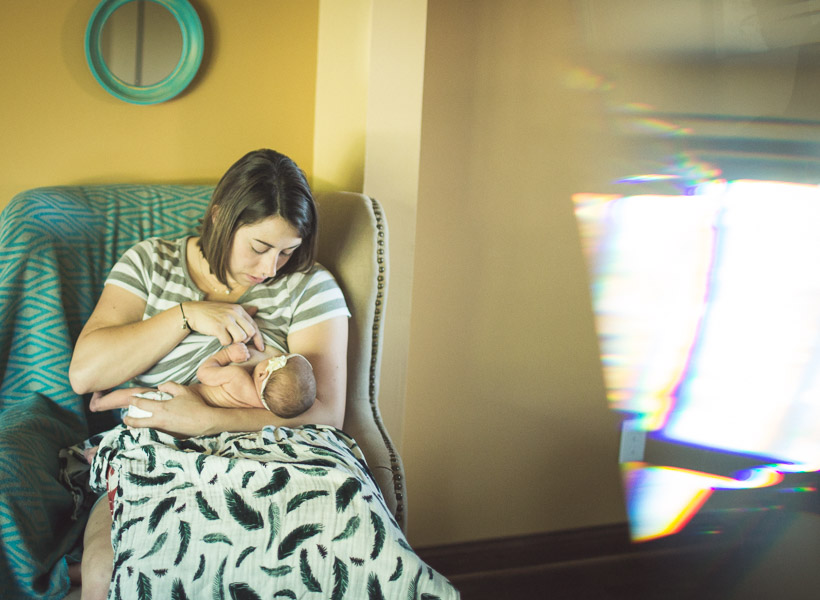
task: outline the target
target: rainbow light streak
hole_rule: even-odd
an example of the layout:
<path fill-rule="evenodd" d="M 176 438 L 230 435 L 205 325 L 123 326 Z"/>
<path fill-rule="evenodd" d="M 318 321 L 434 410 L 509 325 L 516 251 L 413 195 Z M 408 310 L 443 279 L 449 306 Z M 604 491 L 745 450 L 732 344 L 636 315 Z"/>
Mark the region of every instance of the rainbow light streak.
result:
<path fill-rule="evenodd" d="M 618 183 L 630 183 L 628 184 L 646 183 L 658 181 L 663 181 L 676 180 L 682 178 L 678 175 L 664 174 L 647 174 L 643 175 L 637 175 L 620 179 L 615 182 Z"/>
<path fill-rule="evenodd" d="M 676 173 L 683 179 L 693 185 L 700 185 L 707 184 L 713 186 L 723 186 L 726 182 L 718 179 L 722 174 L 722 170 L 715 165 L 701 160 L 691 152 L 682 151 L 675 154 L 674 158 L 675 164 L 672 170 Z"/>
<path fill-rule="evenodd" d="M 575 195 L 576 211 L 585 250 L 591 263 L 593 302 L 602 356 L 604 377 L 612 408 L 642 414 L 642 429 L 655 430 L 663 426 L 674 402 L 673 393 L 683 375 L 703 312 L 703 300 L 707 293 L 714 240 L 713 222 L 716 201 L 710 196 L 611 196 Z"/>
<path fill-rule="evenodd" d="M 631 536 L 634 541 L 647 541 L 679 532 L 706 501 L 715 489 L 748 489 L 771 486 L 781 482 L 784 476 L 770 466 L 764 466 L 751 470 L 747 479 L 734 479 L 686 469 L 650 465 L 640 462 L 631 462 L 622 464 L 622 473 L 627 495 L 627 510 L 629 518 Z"/>
<path fill-rule="evenodd" d="M 640 118 L 633 121 L 633 127 L 638 131 L 643 131 L 651 133 L 655 135 L 668 136 L 688 136 L 693 134 L 693 130 L 688 127 L 682 127 L 675 123 L 663 119 L 653 118 Z"/>
<path fill-rule="evenodd" d="M 617 180 L 616 183 L 646 183 L 677 180 L 677 186 L 689 193 L 694 186 L 712 182 L 723 176 L 723 172 L 719 166 L 701 159 L 698 153 L 682 148 L 687 139 L 695 134 L 695 130 L 690 126 L 668 120 L 653 106 L 641 103 L 632 103 L 614 107 L 614 112 L 618 117 L 616 121 L 620 130 L 629 136 L 645 136 L 656 151 L 653 156 L 663 157 L 664 167 L 656 173 L 640 174 Z M 705 119 L 701 114 L 696 120 L 693 115 L 678 115 L 688 122 Z M 726 117 L 715 117 L 724 121 Z"/>
<path fill-rule="evenodd" d="M 564 83 L 570 89 L 592 92 L 594 91 L 603 92 L 611 91 L 615 87 L 612 81 L 586 67 L 576 66 L 564 67 Z"/>
<path fill-rule="evenodd" d="M 820 238 L 815 231 L 820 219 L 820 186 L 773 182 L 749 181 L 715 181 L 697 186 L 689 196 L 575 194 L 576 215 L 591 276 L 592 299 L 610 408 L 639 415 L 634 426 L 677 442 L 744 455 L 769 457 L 773 464 L 761 467 L 754 485 L 744 480 L 742 488 L 772 485 L 773 473 L 820 471 L 820 268 Z M 633 465 L 626 472 L 628 504 L 638 540 L 671 533 L 687 522 L 714 489 L 736 487 L 738 480 L 671 468 Z"/>
<path fill-rule="evenodd" d="M 787 488 L 779 490 L 778 489 L 779 493 L 797 493 L 816 492 L 818 488 L 811 486 L 805 486 L 803 487 L 799 487 Z"/>

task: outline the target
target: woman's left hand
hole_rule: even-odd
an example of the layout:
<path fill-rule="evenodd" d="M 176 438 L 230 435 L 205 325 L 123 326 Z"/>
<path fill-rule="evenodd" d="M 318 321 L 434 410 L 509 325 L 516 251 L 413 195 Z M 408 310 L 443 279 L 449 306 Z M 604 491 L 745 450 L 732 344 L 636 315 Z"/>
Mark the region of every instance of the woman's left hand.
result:
<path fill-rule="evenodd" d="M 173 382 L 167 382 L 158 386 L 158 390 L 171 394 L 174 398 L 164 401 L 159 401 L 140 398 L 134 398 L 130 404 L 151 413 L 150 417 L 139 418 L 127 416 L 122 420 L 124 424 L 131 427 L 148 427 L 161 430 L 177 437 L 194 437 L 211 433 L 210 428 L 217 418 L 212 412 L 216 409 L 206 404 L 203 398 L 188 388 Z"/>

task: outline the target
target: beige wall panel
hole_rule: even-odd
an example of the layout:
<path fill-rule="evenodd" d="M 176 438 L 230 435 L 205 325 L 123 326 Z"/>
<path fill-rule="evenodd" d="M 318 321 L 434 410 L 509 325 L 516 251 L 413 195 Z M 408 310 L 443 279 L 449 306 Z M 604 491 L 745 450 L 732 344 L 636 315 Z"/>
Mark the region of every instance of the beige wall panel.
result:
<path fill-rule="evenodd" d="M 427 0 L 408 0 L 401 2 L 378 0 L 373 3 L 373 24 L 367 123 L 367 156 L 365 172 L 365 192 L 379 200 L 384 206 L 390 234 L 390 289 L 386 309 L 384 348 L 380 388 L 380 403 L 385 424 L 398 448 L 403 444 L 403 416 L 407 379 L 407 366 L 416 229 L 416 210 L 418 199 L 418 187 Z"/>
<path fill-rule="evenodd" d="M 565 86 L 573 34 L 570 2 L 431 1 L 428 5 L 420 179 L 404 444 L 408 474 L 411 542 L 424 545 L 573 528 L 625 520 L 617 463 L 617 426 L 605 400 L 584 265 L 570 195 L 582 189 L 586 172 L 595 161 L 583 136 L 588 124 L 584 97 Z"/>

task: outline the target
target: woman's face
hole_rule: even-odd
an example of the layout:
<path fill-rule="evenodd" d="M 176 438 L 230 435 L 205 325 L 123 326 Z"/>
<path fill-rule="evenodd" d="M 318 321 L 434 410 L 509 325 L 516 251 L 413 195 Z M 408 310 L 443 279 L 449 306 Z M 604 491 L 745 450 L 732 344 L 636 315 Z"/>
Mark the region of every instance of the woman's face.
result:
<path fill-rule="evenodd" d="M 287 262 L 292 254 L 302 244 L 302 239 L 295 228 L 282 217 L 273 216 L 252 224 L 239 227 L 234 236 L 229 265 L 229 276 L 237 285 L 250 286 L 256 285 L 274 276 Z"/>

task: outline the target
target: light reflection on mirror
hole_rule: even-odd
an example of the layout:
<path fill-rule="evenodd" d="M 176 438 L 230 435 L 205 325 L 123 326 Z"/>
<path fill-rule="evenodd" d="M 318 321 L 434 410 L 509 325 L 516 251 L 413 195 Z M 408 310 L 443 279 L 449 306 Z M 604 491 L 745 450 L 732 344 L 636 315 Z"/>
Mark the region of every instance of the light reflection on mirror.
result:
<path fill-rule="evenodd" d="M 182 51 L 182 36 L 179 24 L 171 12 L 164 7 L 150 0 L 134 0 L 123 5 L 111 14 L 102 30 L 102 49 L 103 57 L 108 68 L 116 77 L 131 85 L 140 87 L 154 85 L 170 75 L 180 59 Z"/>

